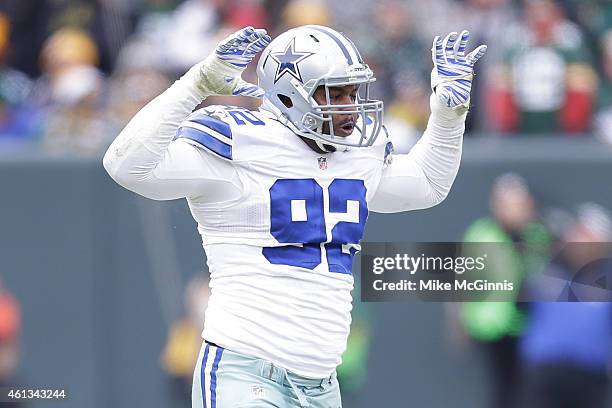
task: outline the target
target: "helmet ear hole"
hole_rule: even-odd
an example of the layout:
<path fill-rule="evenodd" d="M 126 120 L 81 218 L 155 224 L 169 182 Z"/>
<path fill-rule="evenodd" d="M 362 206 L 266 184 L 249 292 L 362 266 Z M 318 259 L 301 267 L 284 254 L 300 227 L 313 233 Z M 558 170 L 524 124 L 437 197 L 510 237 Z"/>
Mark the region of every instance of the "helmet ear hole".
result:
<path fill-rule="evenodd" d="M 277 94 L 277 96 L 282 103 L 288 108 L 289 108 L 293 107 L 293 103 L 291 99 L 287 96 L 282 94 Z"/>

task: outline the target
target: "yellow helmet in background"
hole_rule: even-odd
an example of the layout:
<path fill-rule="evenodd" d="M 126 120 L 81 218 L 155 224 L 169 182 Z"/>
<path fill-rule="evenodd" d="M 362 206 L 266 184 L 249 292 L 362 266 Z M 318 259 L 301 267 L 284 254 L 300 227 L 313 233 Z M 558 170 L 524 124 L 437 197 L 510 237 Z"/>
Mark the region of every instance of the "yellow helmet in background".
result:
<path fill-rule="evenodd" d="M 85 31 L 79 28 L 73 27 L 65 27 L 58 30 L 47 39 L 43 47 L 41 55 L 41 61 L 45 70 L 51 72 L 59 70 L 66 67 L 77 65 L 89 65 L 96 66 L 99 61 L 99 54 L 97 46 L 89 34 Z"/>

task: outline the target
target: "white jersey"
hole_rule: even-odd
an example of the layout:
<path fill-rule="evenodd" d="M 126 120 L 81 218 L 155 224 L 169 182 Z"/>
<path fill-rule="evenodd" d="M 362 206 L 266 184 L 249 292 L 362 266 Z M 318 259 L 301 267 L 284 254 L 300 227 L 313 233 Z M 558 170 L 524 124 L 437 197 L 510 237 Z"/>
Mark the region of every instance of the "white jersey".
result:
<path fill-rule="evenodd" d="M 383 135 L 373 147 L 345 149 L 332 154 L 317 153 L 285 126 L 265 112 L 252 112 L 239 108 L 218 106 L 197 111 L 181 124 L 177 135 L 214 157 L 212 161 L 226 161 L 235 168 L 240 182 L 241 195 L 234 200 L 211 203 L 211 191 L 202 203 L 197 196 L 187 198 L 202 237 L 211 275 L 211 296 L 206 314 L 204 338 L 225 348 L 266 359 L 309 377 L 328 375 L 340 362 L 340 357 L 345 348 L 351 320 L 352 260 L 362 236 L 368 213 L 367 203 L 372 198 L 381 178 L 385 157 L 391 150 Z"/>
<path fill-rule="evenodd" d="M 448 192 L 458 170 L 464 117 L 454 123 L 432 117 L 424 136 L 408 155 L 397 155 L 390 161 L 391 146 L 383 133 L 372 147 L 342 149 L 328 154 L 317 153 L 270 114 L 233 107 L 211 107 L 189 114 L 203 96 L 185 76 L 140 112 L 113 143 L 104 158 L 105 168 L 118 183 L 135 192 L 154 199 L 170 199 L 186 197 L 201 234 L 211 276 L 211 294 L 205 320 L 204 338 L 227 349 L 265 359 L 305 377 L 324 378 L 335 370 L 345 349 L 351 320 L 352 260 L 359 247 L 369 210 L 390 212 L 429 207 L 442 201 Z"/>

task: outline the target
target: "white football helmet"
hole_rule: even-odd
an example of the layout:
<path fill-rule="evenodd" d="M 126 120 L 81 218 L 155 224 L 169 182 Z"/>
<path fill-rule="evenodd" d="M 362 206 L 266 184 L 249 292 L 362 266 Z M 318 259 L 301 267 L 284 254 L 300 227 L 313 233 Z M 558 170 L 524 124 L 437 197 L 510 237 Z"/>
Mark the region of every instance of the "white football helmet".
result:
<path fill-rule="evenodd" d="M 341 33 L 324 26 L 309 25 L 292 29 L 275 38 L 263 52 L 258 63 L 257 72 L 260 87 L 265 91 L 262 108 L 273 113 L 279 120 L 297 134 L 325 144 L 364 147 L 372 145 L 380 132 L 382 125 L 383 101 L 370 99 L 370 84 L 376 80 L 372 71 L 363 61 L 354 44 Z M 355 129 L 360 133 L 353 132 L 348 138 L 334 134 L 332 118 L 333 114 L 359 114 Z M 358 84 L 358 94 L 354 104 L 331 105 L 329 88 Z M 327 103 L 319 105 L 312 96 L 319 86 L 325 86 Z M 325 123 L 329 123 L 329 133 L 323 133 Z"/>

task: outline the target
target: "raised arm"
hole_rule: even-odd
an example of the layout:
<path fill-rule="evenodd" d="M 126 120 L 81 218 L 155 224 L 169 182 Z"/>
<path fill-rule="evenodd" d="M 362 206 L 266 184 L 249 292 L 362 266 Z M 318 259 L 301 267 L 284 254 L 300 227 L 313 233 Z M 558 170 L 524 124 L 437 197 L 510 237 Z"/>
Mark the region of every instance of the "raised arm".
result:
<path fill-rule="evenodd" d="M 443 201 L 450 190 L 458 171 L 462 152 L 462 142 L 473 76 L 473 66 L 486 51 L 484 44 L 465 56 L 469 32 L 463 31 L 459 35 L 455 32 L 449 34 L 443 41 L 438 36 L 434 40 L 432 50 L 433 67 L 431 78 L 433 92 L 430 99 L 431 114 L 423 136 L 408 154 L 394 155 L 392 161 L 384 170 L 380 184 L 369 206 L 372 211 L 386 213 L 406 211 L 431 207 Z"/>
<path fill-rule="evenodd" d="M 206 154 L 183 140 L 173 140 L 180 123 L 188 117 L 195 107 L 207 97 L 214 94 L 260 96 L 264 93 L 256 86 L 242 81 L 241 74 L 257 53 L 263 49 L 271 40 L 264 30 L 257 30 L 247 27 L 226 38 L 207 59 L 193 67 L 167 90 L 152 101 L 136 114 L 110 146 L 103 159 L 104 168 L 117 183 L 130 190 L 149 198 L 161 200 L 172 199 L 215 192 L 216 196 L 231 196 L 233 191 L 239 193 L 240 185 L 232 164 Z"/>

